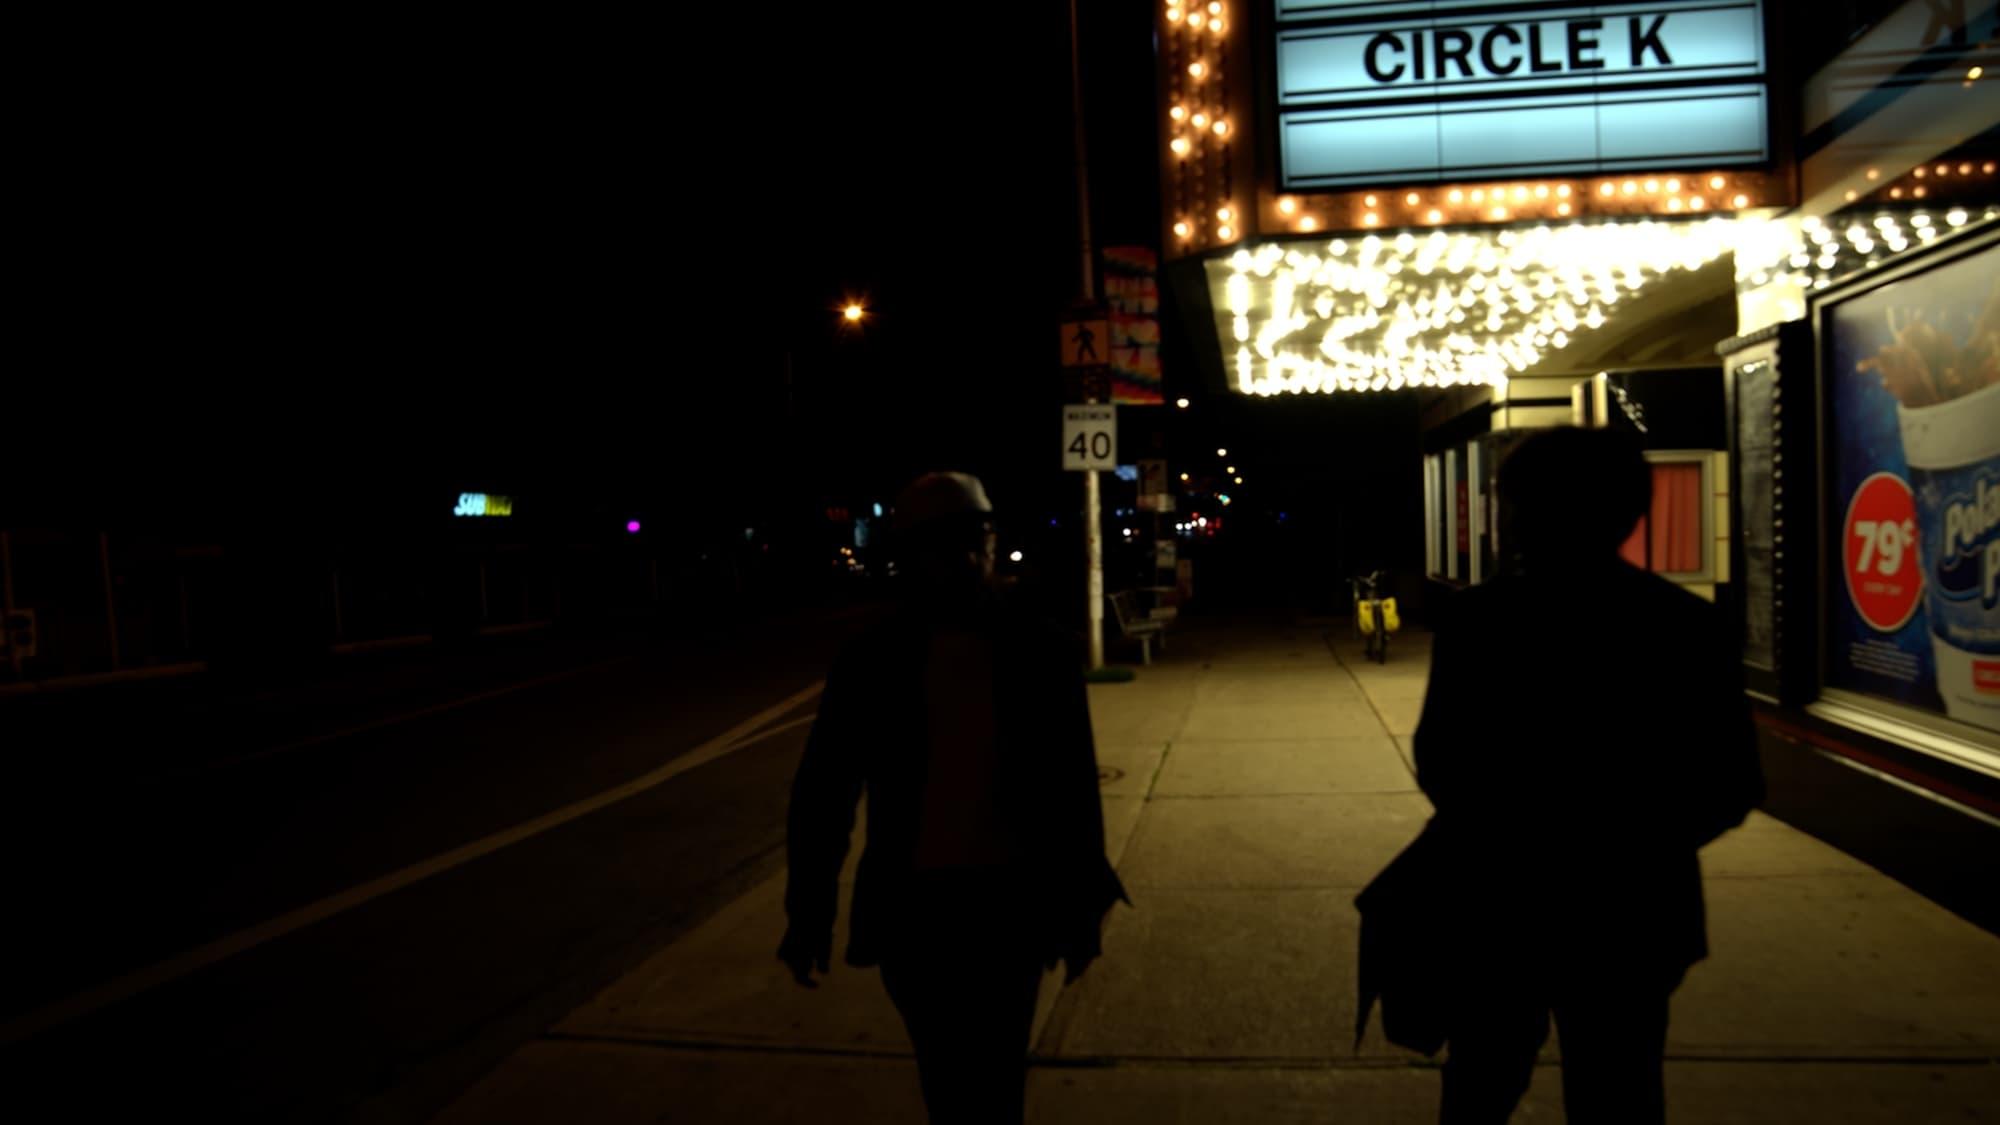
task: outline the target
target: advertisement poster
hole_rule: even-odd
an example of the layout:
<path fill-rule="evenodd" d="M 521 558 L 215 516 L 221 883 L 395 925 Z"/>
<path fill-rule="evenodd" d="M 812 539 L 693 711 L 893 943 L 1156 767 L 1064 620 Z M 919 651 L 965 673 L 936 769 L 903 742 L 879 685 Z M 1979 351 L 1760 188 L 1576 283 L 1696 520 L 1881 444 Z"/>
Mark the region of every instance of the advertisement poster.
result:
<path fill-rule="evenodd" d="M 1164 403 L 1159 351 L 1157 257 L 1150 249 L 1139 247 L 1106 247 L 1103 253 L 1104 288 L 1109 310 L 1111 398 L 1114 403 L 1133 405 L 1159 405 Z"/>
<path fill-rule="evenodd" d="M 1993 732 L 2000 732 L 2000 570 L 2000 247 L 1989 248 L 1832 306 L 1825 315 L 1830 460 L 1827 683 L 1926 710 Z"/>

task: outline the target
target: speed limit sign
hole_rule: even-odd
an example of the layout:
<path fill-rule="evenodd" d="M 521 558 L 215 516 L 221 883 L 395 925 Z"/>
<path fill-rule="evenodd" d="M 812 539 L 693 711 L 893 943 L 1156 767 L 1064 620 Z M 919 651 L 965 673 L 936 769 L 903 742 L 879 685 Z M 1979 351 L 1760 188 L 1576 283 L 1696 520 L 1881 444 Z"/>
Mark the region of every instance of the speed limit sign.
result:
<path fill-rule="evenodd" d="M 1063 466 L 1064 470 L 1087 471 L 1114 470 L 1116 466 L 1116 438 L 1115 407 L 1110 405 L 1067 405 L 1063 408 Z"/>

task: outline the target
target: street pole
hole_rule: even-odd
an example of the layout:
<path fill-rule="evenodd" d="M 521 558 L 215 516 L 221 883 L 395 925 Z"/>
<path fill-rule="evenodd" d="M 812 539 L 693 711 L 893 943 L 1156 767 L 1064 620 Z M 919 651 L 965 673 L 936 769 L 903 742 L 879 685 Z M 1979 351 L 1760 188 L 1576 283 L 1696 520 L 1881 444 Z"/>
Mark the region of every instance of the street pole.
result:
<path fill-rule="evenodd" d="M 120 645 L 114 580 L 108 546 L 108 531 L 100 531 L 99 540 L 101 569 L 104 591 L 111 667 L 114 671 L 122 668 L 121 649 Z"/>
<path fill-rule="evenodd" d="M 10 532 L 0 528 L 0 612 L 0 630 L 10 629 L 15 608 L 14 593 L 13 567 Z M 19 682 L 22 672 L 22 657 L 11 635 L 5 639 L 14 681 Z"/>
<path fill-rule="evenodd" d="M 1096 300 L 1088 182 L 1076 0 L 1069 0 L 1073 132 L 1080 261 L 1079 282 L 1080 303 L 1086 307 Z M 1087 640 L 1089 668 L 1094 671 L 1104 667 L 1103 628 L 1103 590 L 1101 505 L 1099 473 L 1094 469 L 1084 471 L 1085 548 L 1087 572 Z M 1086 385 L 1085 402 L 1095 402 Z"/>

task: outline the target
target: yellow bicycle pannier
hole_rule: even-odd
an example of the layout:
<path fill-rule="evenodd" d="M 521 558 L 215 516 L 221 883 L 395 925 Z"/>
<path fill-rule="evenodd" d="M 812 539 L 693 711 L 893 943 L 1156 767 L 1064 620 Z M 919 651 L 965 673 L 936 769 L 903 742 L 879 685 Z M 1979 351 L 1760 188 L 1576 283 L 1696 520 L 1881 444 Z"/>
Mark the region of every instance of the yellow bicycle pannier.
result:
<path fill-rule="evenodd" d="M 1387 631 L 1393 633 L 1400 630 L 1400 622 L 1395 598 L 1387 598 L 1382 600 L 1382 615 Z"/>

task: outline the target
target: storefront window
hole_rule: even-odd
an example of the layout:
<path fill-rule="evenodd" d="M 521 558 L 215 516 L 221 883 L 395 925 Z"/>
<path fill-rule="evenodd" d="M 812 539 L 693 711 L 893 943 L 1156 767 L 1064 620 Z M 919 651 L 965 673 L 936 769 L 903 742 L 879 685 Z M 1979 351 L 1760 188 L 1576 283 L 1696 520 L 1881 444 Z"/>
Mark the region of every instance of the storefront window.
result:
<path fill-rule="evenodd" d="M 1460 581 L 1471 581 L 1475 579 L 1472 567 L 1472 548 L 1474 529 L 1471 474 L 1468 449 L 1454 451 L 1447 456 L 1452 466 L 1452 518 L 1453 536 L 1450 577 Z"/>
<path fill-rule="evenodd" d="M 1653 482 L 1653 505 L 1621 549 L 1621 556 L 1632 565 L 1684 580 L 1706 578 L 1712 569 L 1707 550 L 1713 538 L 1708 519 L 1712 492 L 1706 479 L 1710 458 L 1706 452 L 1651 454 Z"/>

